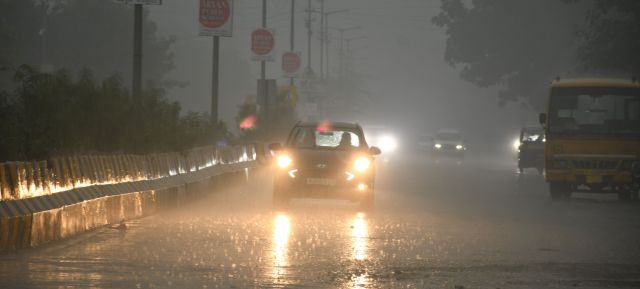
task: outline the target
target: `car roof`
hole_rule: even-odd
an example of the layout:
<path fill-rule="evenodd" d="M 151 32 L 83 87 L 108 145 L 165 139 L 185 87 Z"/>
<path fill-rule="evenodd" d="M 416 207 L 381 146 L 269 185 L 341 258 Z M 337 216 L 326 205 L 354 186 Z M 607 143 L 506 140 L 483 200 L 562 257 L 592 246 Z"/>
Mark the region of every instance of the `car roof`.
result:
<path fill-rule="evenodd" d="M 441 134 L 461 134 L 460 131 L 453 129 L 442 129 L 437 132 L 439 134 L 443 133 Z"/>
<path fill-rule="evenodd" d="M 560 88 L 583 87 L 602 87 L 625 88 L 640 88 L 640 82 L 629 79 L 618 79 L 596 78 L 578 78 L 574 79 L 562 79 L 553 81 L 551 85 L 552 88 Z"/>
<path fill-rule="evenodd" d="M 545 130 L 541 127 L 524 127 L 523 126 L 522 131 L 527 131 L 527 132 L 531 131 L 538 132 L 542 132 Z"/>
<path fill-rule="evenodd" d="M 359 124 L 355 123 L 343 122 L 330 122 L 331 127 L 337 128 L 354 129 L 358 129 L 360 128 Z M 317 127 L 323 122 L 300 122 L 295 126 L 300 127 Z"/>

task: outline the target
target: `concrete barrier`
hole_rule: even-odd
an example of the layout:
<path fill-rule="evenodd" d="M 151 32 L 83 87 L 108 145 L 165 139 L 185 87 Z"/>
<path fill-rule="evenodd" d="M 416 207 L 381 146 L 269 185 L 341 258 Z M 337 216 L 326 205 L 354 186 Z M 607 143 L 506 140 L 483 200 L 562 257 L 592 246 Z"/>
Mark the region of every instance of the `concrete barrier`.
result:
<path fill-rule="evenodd" d="M 4 218 L 0 218 L 0 251 L 11 251 L 30 247 L 30 241 L 31 225 L 32 215 L 23 215 L 25 216 L 20 216 Z"/>
<path fill-rule="evenodd" d="M 114 156 L 56 158 L 48 162 L 22 162 L 0 163 L 0 252 L 17 250 L 37 246 L 62 239 L 110 224 L 151 215 L 161 211 L 175 208 L 205 197 L 223 188 L 224 184 L 246 181 L 252 171 L 263 165 L 269 156 L 259 153 L 264 151 L 262 146 L 253 145 L 222 149 L 199 148 L 180 154 L 158 154 L 146 156 L 118 155 Z"/>

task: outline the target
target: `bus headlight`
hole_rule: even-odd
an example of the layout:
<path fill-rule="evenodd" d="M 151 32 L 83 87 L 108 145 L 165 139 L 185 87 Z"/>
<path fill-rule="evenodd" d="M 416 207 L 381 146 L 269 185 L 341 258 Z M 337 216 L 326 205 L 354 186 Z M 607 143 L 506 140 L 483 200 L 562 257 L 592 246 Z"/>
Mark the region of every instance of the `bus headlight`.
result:
<path fill-rule="evenodd" d="M 441 149 L 442 147 L 442 145 L 438 143 L 437 143 L 433 146 L 437 149 Z"/>
<path fill-rule="evenodd" d="M 518 138 L 519 139 L 515 139 L 512 144 L 514 150 L 517 151 L 518 151 L 521 145 L 520 139 Z"/>

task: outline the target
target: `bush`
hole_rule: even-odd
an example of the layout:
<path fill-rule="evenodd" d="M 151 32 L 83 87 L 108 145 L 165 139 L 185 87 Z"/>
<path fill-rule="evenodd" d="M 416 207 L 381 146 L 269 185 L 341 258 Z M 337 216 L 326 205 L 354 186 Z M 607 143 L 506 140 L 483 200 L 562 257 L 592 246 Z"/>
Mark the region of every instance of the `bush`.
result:
<path fill-rule="evenodd" d="M 5 93 L 0 95 L 0 151 L 0 161 L 17 160 L 45 159 L 55 156 L 78 154 L 93 152 L 110 153 L 133 153 L 140 154 L 165 151 L 175 151 L 201 145 L 214 144 L 217 140 L 229 136 L 223 123 L 211 124 L 207 114 L 190 113 L 181 117 L 181 108 L 177 102 L 166 101 L 162 89 L 152 89 L 145 91 L 138 97 L 132 97 L 122 83 L 121 79 L 117 74 L 101 82 L 96 81 L 91 72 L 84 69 L 76 81 L 64 70 L 52 74 L 40 73 L 28 66 L 21 66 L 15 73 L 16 90 L 13 94 Z"/>

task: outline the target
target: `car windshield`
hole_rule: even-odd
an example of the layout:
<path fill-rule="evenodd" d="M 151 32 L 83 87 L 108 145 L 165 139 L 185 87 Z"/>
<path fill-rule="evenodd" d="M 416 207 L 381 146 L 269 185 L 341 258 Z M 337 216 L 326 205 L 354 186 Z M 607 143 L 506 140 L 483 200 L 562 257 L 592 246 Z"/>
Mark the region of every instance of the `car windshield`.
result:
<path fill-rule="evenodd" d="M 640 134 L 640 89 L 634 88 L 556 88 L 552 90 L 549 117 L 549 133 L 578 134 Z"/>
<path fill-rule="evenodd" d="M 539 142 L 543 141 L 544 137 L 543 131 L 539 130 L 526 130 L 522 132 L 521 142 Z"/>
<path fill-rule="evenodd" d="M 451 132 L 441 132 L 443 133 L 438 133 L 436 137 L 438 140 L 453 141 L 460 141 L 461 139 L 461 135 L 457 133 Z"/>
<path fill-rule="evenodd" d="M 323 130 L 319 130 L 313 127 L 300 127 L 295 130 L 289 144 L 291 147 L 308 149 L 321 148 L 329 149 L 350 150 L 360 148 L 362 144 L 360 135 L 354 130 L 335 128 Z"/>
<path fill-rule="evenodd" d="M 419 136 L 419 141 L 426 142 L 433 141 L 433 138 L 430 136 Z"/>

